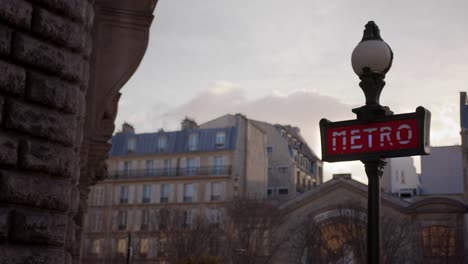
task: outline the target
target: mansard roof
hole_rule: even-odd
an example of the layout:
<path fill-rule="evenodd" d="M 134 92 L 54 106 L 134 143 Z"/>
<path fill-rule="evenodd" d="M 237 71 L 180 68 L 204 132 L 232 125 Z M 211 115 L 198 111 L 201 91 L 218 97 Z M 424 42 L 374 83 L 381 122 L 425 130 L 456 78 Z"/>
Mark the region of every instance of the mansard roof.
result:
<path fill-rule="evenodd" d="M 170 154 L 189 152 L 188 145 L 189 135 L 195 133 L 199 135 L 197 151 L 233 150 L 235 148 L 237 131 L 237 127 L 224 127 L 226 128 L 192 129 L 168 132 L 162 131 L 154 133 L 130 134 L 132 133 L 117 133 L 112 138 L 112 147 L 109 153 L 109 157 L 122 156 L 127 156 L 129 152 L 128 147 L 128 142 L 131 138 L 136 140 L 136 145 L 135 150 L 130 152 L 134 155 L 166 154 Z M 226 132 L 226 138 L 224 147 L 220 149 L 216 147 L 216 134 L 219 132 Z M 163 150 L 158 150 L 158 139 L 165 136 L 167 140 L 167 147 Z"/>

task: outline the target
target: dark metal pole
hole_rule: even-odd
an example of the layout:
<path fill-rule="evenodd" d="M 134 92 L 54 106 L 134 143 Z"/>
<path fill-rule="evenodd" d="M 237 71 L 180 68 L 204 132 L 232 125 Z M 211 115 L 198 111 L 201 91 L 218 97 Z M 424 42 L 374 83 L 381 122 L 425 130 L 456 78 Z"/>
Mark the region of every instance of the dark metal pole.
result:
<path fill-rule="evenodd" d="M 129 231 L 128 235 L 127 248 L 127 256 L 126 263 L 129 264 L 130 264 L 131 258 L 131 234 Z"/>
<path fill-rule="evenodd" d="M 367 240 L 367 264 L 380 264 L 381 240 L 381 212 L 380 207 L 381 203 L 380 190 L 380 179 L 383 174 L 384 168 L 387 162 L 383 159 L 376 159 L 378 160 L 363 161 L 368 179 L 368 207 Z"/>

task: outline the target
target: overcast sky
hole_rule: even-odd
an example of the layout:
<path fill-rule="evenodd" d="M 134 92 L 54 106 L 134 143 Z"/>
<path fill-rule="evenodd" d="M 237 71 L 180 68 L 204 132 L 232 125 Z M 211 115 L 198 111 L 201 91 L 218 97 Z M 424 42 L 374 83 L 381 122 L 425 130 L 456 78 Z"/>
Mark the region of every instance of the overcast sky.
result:
<path fill-rule="evenodd" d="M 201 123 L 228 113 L 244 113 L 250 118 L 271 122 L 298 126 L 316 153 L 320 153 L 318 122 L 322 117 L 335 121 L 355 118 L 350 109 L 364 104 L 364 96 L 358 85 L 359 81 L 350 64 L 351 52 L 361 39 L 364 26 L 368 20 L 374 20 L 380 28 L 382 37 L 394 51 L 393 65 L 386 78 L 387 85 L 382 92 L 381 103 L 388 106 L 396 113 L 411 112 L 421 105 L 432 111 L 431 145 L 451 145 L 460 143 L 458 102 L 459 92 L 467 90 L 468 70 L 468 0 L 452 1 L 425 0 L 419 1 L 391 1 L 243 0 L 158 0 L 147 53 L 135 75 L 123 88 L 116 124 L 118 130 L 124 121 L 132 123 L 138 132 L 151 132 L 161 128 L 176 131 L 184 115 L 194 118 Z M 351 171 L 356 179 L 365 181 L 361 163 L 325 164 L 326 174 Z"/>

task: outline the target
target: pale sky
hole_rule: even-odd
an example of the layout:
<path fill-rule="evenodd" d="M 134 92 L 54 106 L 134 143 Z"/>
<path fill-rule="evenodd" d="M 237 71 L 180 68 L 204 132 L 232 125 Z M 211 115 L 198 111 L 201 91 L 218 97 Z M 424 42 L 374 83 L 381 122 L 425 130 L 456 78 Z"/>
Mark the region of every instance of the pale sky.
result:
<path fill-rule="evenodd" d="M 159 0 L 155 11 L 147 53 L 135 75 L 123 88 L 116 122 L 117 130 L 125 120 L 134 125 L 137 133 L 178 129 L 181 119 L 187 115 L 201 123 L 228 113 L 244 113 L 250 118 L 274 123 L 289 124 L 300 127 L 303 135 L 316 153 L 320 154 L 318 122 L 323 117 L 335 121 L 355 118 L 350 109 L 364 104 L 364 96 L 358 85 L 359 81 L 350 64 L 351 52 L 360 40 L 366 22 L 373 19 L 379 27 L 383 38 L 391 47 L 394 53 L 393 65 L 386 77 L 387 85 L 382 92 L 381 103 L 390 107 L 395 113 L 412 112 L 420 105 L 432 111 L 431 142 L 434 146 L 460 144 L 458 101 L 460 91 L 467 91 L 468 69 L 468 0 L 381 1 L 253 0 Z M 326 164 L 325 172 L 327 176 L 337 172 L 352 172 L 355 179 L 367 181 L 360 162 Z"/>

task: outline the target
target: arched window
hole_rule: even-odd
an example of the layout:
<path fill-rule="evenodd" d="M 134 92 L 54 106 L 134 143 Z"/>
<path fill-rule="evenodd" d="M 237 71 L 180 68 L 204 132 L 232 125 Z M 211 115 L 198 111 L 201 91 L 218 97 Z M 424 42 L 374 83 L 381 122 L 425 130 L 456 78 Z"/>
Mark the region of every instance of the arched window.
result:
<path fill-rule="evenodd" d="M 455 228 L 441 225 L 437 225 L 433 226 L 427 226 L 422 229 L 422 243 L 424 256 L 455 256 L 456 248 L 455 232 Z"/>

